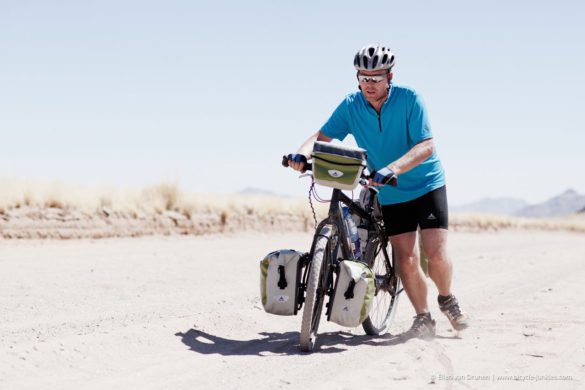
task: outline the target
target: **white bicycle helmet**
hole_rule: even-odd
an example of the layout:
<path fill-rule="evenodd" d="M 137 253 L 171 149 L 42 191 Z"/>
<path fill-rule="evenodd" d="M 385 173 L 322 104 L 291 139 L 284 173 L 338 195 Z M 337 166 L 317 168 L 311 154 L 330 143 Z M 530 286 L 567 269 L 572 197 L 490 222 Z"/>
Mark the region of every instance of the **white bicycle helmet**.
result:
<path fill-rule="evenodd" d="M 373 71 L 385 69 L 390 70 L 394 65 L 395 61 L 395 57 L 388 47 L 377 44 L 371 44 L 364 47 L 358 51 L 354 58 L 354 67 L 359 71 Z"/>

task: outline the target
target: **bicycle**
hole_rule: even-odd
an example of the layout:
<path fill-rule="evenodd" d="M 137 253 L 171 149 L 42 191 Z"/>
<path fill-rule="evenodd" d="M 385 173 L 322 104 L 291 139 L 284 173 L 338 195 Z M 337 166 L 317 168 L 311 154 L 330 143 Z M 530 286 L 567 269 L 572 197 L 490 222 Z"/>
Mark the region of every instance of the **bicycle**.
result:
<path fill-rule="evenodd" d="M 299 287 L 299 301 L 297 305 L 299 311 L 304 303 L 300 336 L 300 347 L 302 351 L 309 352 L 314 350 L 325 297 L 330 296 L 326 314 L 329 320 L 332 296 L 338 271 L 339 261 L 344 260 L 356 260 L 350 242 L 346 224 L 342 215 L 340 204 L 347 206 L 350 213 L 359 216 L 368 229 L 368 237 L 362 259 L 375 273 L 375 297 L 368 316 L 361 326 L 367 335 L 381 335 L 386 333 L 395 316 L 399 296 L 402 291 L 401 282 L 396 270 L 394 256 L 388 243 L 381 214 L 376 212 L 376 195 L 377 191 L 374 187 L 368 186 L 369 200 L 363 208 L 337 188 L 333 188 L 328 216 L 317 225 L 309 254 L 303 257 L 304 269 Z M 368 176 L 361 173 L 361 185 L 367 185 Z M 312 171 L 312 163 L 305 163 L 305 171 Z M 283 156 L 282 165 L 288 168 L 288 158 Z"/>

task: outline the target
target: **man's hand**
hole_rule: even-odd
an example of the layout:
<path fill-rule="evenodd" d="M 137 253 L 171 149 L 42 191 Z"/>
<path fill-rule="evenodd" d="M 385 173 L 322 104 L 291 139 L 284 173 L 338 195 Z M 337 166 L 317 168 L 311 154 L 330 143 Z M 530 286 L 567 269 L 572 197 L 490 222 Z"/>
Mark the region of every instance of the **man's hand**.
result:
<path fill-rule="evenodd" d="M 381 186 L 393 183 L 393 178 L 395 182 L 396 176 L 395 172 L 389 167 L 385 167 L 377 171 L 372 172 L 371 185 L 376 186 Z"/>
<path fill-rule="evenodd" d="M 307 157 L 301 154 L 290 154 L 289 153 L 288 158 L 289 167 L 297 171 L 304 171 L 305 164 L 307 163 Z"/>

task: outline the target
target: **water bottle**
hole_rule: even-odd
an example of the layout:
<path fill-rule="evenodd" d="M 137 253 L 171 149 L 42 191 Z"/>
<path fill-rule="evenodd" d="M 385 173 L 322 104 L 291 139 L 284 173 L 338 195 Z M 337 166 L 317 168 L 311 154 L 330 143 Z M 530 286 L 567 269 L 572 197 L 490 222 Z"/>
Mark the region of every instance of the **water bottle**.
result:
<path fill-rule="evenodd" d="M 345 224 L 347 227 L 348 233 L 351 243 L 353 253 L 356 260 L 360 259 L 362 255 L 360 245 L 360 239 L 358 233 L 357 227 L 347 207 L 342 207 L 342 213 Z"/>
<path fill-rule="evenodd" d="M 367 225 L 361 224 L 356 227 L 357 228 L 359 239 L 361 250 L 361 254 L 364 259 L 365 257 L 365 253 L 368 240 L 369 233 Z"/>

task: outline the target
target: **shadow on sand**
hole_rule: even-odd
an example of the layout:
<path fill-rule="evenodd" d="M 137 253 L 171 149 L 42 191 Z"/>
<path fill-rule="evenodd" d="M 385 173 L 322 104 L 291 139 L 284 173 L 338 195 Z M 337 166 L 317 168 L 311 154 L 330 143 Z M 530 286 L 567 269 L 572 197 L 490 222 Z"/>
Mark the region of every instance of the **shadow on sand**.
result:
<path fill-rule="evenodd" d="M 260 338 L 249 340 L 235 340 L 217 336 L 192 328 L 185 333 L 179 332 L 175 334 L 191 350 L 201 354 L 218 354 L 226 356 L 243 355 L 297 355 L 304 354 L 300 350 L 298 342 L 299 338 L 299 332 L 274 333 L 265 332 L 259 333 Z M 336 353 L 345 351 L 349 347 L 362 345 L 385 346 L 400 344 L 405 342 L 410 338 L 403 335 L 393 335 L 387 334 L 379 337 L 363 335 L 356 335 L 345 332 L 331 332 L 318 334 L 317 349 L 312 353 Z"/>

